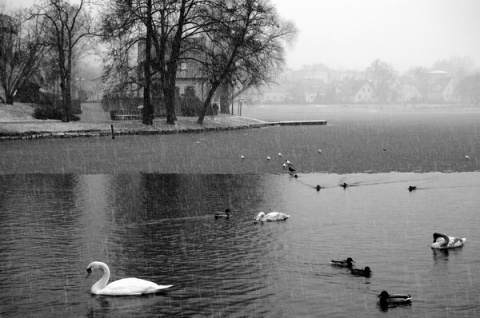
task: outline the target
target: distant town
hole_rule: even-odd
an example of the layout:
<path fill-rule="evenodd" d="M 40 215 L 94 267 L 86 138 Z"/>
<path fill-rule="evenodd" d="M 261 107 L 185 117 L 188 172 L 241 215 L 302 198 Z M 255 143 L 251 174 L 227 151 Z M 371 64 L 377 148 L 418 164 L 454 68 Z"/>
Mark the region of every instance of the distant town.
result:
<path fill-rule="evenodd" d="M 249 92 L 244 98 L 255 103 L 273 104 L 277 103 L 316 104 L 322 103 L 326 104 L 349 103 L 357 104 L 378 103 L 406 103 L 410 104 L 427 103 L 473 104 L 478 106 L 480 101 L 480 72 L 473 70 L 466 70 L 464 66 L 456 67 L 458 59 L 439 62 L 438 68 L 427 69 L 422 67 L 414 68 L 404 74 L 400 75 L 389 65 L 379 60 L 373 61 L 372 66 L 363 71 L 340 71 L 331 69 L 323 65 L 317 65 L 305 66 L 299 70 L 288 69 L 278 76 L 275 84 L 264 87 L 256 93 Z"/>

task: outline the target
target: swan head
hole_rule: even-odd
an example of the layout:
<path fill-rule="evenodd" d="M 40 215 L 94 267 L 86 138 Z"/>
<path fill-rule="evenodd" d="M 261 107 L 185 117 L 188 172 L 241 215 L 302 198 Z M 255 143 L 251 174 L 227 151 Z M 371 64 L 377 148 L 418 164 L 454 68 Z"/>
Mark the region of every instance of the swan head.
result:
<path fill-rule="evenodd" d="M 254 222 L 256 222 L 262 218 L 265 217 L 265 213 L 263 212 L 259 212 L 259 213 L 255 219 L 254 218 Z"/>
<path fill-rule="evenodd" d="M 91 263 L 87 266 L 87 274 L 86 278 L 87 278 L 92 274 L 93 270 L 98 269 L 102 270 L 102 272 L 105 272 L 105 270 L 108 270 L 108 266 L 105 263 L 101 262 L 95 261 Z"/>

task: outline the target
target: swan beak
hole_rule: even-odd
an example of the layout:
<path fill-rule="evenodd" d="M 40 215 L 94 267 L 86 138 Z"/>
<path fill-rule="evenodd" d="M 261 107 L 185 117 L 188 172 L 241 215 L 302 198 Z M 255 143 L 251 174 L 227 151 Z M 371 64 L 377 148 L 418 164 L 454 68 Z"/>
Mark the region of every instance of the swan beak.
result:
<path fill-rule="evenodd" d="M 88 278 L 92 272 L 92 271 L 89 267 L 87 270 L 87 274 L 86 278 Z"/>

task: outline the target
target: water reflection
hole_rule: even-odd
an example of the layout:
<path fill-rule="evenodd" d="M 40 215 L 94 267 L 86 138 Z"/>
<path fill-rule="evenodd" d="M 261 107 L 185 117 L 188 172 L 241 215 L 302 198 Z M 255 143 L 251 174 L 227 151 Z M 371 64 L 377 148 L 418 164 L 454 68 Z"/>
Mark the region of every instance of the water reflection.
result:
<path fill-rule="evenodd" d="M 305 174 L 296 179 L 283 175 L 188 175 L 139 173 L 112 175 L 12 175 L 0 177 L 0 242 L 1 316 L 151 316 L 155 315 L 288 317 L 343 316 L 354 311 L 361 316 L 379 315 L 375 297 L 382 289 L 412 293 L 416 312 L 443 315 L 442 306 L 472 313 L 480 309 L 470 304 L 480 296 L 479 273 L 475 263 L 480 254 L 467 243 L 477 241 L 479 217 L 474 208 L 480 206 L 476 186 L 479 173 L 457 174 L 368 174 L 346 175 Z M 139 277 L 159 283 L 175 285 L 168 292 L 150 297 L 92 297 L 89 292 L 99 275 L 85 280 L 85 268 L 93 260 L 105 261 L 109 266 L 114 280 L 126 277 Z M 440 229 L 468 237 L 466 245 L 462 250 L 430 251 L 431 233 Z M 348 257 L 355 259 L 359 267 L 371 266 L 374 276 L 365 279 L 331 267 L 328 260 Z M 288 221 L 253 225 L 253 219 L 258 211 L 283 211 L 292 216 Z M 428 190 L 411 193 L 406 190 L 410 181 L 422 179 Z M 338 186 L 341 180 L 358 181 L 363 185 L 345 190 Z M 231 219 L 214 220 L 214 212 L 232 209 Z M 447 191 L 456 198 L 452 203 L 446 194 L 444 184 L 458 187 Z M 326 186 L 319 193 L 311 186 L 320 183 Z M 462 213 L 451 214 L 452 209 Z"/>

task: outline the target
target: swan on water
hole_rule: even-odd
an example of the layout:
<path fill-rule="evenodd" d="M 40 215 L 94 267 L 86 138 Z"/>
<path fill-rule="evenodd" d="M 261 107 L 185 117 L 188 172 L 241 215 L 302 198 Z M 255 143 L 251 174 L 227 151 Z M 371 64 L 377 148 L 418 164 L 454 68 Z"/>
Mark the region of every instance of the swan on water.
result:
<path fill-rule="evenodd" d="M 100 280 L 93 285 L 91 289 L 91 293 L 97 295 L 124 296 L 139 295 L 157 293 L 174 285 L 159 285 L 153 282 L 136 278 L 126 278 L 115 281 L 108 284 L 110 276 L 110 272 L 109 268 L 104 262 L 94 261 L 87 266 L 87 279 L 94 270 L 99 269 L 104 273 Z"/>
<path fill-rule="evenodd" d="M 267 214 L 263 213 L 265 212 L 260 212 L 254 220 L 255 224 L 258 221 L 264 222 L 279 221 L 283 221 L 287 220 L 290 216 L 284 213 L 278 212 L 271 212 Z"/>
<path fill-rule="evenodd" d="M 463 246 L 465 241 L 466 241 L 466 238 L 460 238 L 448 236 L 440 233 L 434 233 L 433 236 L 433 243 L 431 246 L 432 249 L 451 249 L 461 247 Z"/>

